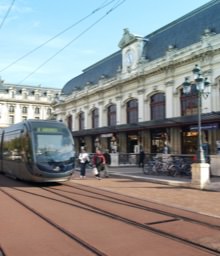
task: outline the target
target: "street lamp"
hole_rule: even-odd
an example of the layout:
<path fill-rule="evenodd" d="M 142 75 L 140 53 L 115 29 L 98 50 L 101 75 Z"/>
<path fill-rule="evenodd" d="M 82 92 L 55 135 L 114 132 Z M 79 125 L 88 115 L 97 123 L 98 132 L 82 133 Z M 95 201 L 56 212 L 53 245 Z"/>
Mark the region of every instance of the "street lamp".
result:
<path fill-rule="evenodd" d="M 203 147 L 202 141 L 201 122 L 202 102 L 201 97 L 207 98 L 210 93 L 210 83 L 208 79 L 203 77 L 200 67 L 196 64 L 195 67 L 192 71 L 194 75 L 194 81 L 192 82 L 189 81 L 189 77 L 186 77 L 184 83 L 182 84 L 183 88 L 183 92 L 184 94 L 188 94 L 192 91 L 192 86 L 195 86 L 197 91 L 198 105 L 198 139 L 197 158 L 197 162 L 200 163 L 206 163 Z"/>

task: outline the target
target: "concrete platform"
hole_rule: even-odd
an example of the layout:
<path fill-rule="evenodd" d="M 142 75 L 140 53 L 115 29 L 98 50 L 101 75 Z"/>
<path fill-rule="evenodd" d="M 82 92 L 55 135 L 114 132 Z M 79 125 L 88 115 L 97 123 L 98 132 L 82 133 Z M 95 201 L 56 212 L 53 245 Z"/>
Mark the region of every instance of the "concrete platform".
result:
<path fill-rule="evenodd" d="M 142 168 L 136 167 L 110 167 L 109 170 L 111 174 L 112 175 L 120 177 L 128 177 L 136 179 L 140 179 L 155 183 L 164 184 L 182 187 L 199 189 L 201 188 L 197 185 L 193 184 L 192 185 L 191 178 L 184 176 L 170 177 L 172 176 L 161 176 L 163 175 L 155 176 L 147 175 L 143 173 Z M 220 191 L 220 177 L 210 177 L 210 183 L 209 183 L 205 186 L 203 190 L 216 191 Z"/>

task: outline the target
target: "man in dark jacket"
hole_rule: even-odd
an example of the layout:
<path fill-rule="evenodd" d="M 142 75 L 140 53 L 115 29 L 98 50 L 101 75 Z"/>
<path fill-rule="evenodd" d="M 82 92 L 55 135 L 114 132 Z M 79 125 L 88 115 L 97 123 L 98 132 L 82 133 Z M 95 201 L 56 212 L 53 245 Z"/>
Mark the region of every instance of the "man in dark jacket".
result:
<path fill-rule="evenodd" d="M 141 150 L 139 154 L 139 167 L 144 167 L 145 154 L 144 150 Z"/>
<path fill-rule="evenodd" d="M 111 154 L 110 156 L 109 151 L 110 150 L 106 149 L 104 154 L 103 154 L 105 158 L 105 164 L 104 173 L 104 177 L 108 178 L 109 176 L 109 169 L 108 168 L 111 163 Z"/>

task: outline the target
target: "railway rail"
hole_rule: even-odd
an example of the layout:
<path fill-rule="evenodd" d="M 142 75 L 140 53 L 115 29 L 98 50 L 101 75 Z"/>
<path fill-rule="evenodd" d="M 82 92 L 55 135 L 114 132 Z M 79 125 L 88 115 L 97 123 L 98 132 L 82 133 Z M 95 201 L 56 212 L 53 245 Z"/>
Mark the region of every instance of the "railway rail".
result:
<path fill-rule="evenodd" d="M 194 246 L 198 248 L 207 250 L 216 253 L 220 253 L 220 242 L 217 248 L 213 248 L 208 245 L 201 244 L 197 242 L 191 240 L 186 237 L 182 237 L 179 235 L 172 234 L 166 231 L 161 230 L 160 227 L 154 228 L 153 226 L 171 222 L 176 222 L 180 221 L 185 222 L 181 225 L 183 226 L 187 224 L 185 223 L 189 223 L 195 226 L 195 225 L 202 226 L 209 229 L 213 230 L 220 231 L 220 220 L 217 220 L 217 223 L 211 223 L 209 218 L 205 221 L 201 219 L 195 218 L 189 217 L 182 215 L 173 213 L 159 209 L 155 207 L 155 208 L 132 202 L 132 203 L 127 200 L 123 199 L 119 199 L 112 196 L 107 195 L 103 196 L 103 191 L 97 192 L 93 192 L 93 196 L 90 195 L 91 191 L 87 189 L 77 188 L 78 190 L 89 193 L 89 198 L 90 203 L 86 203 L 81 200 L 76 200 L 62 194 L 63 198 L 64 197 L 78 203 L 83 206 L 88 207 L 92 209 L 92 211 L 97 211 L 97 213 L 123 222 L 136 227 L 150 231 L 162 236 L 168 237 L 171 239 L 177 240 L 184 243 L 191 245 L 189 246 Z M 104 200 L 112 203 L 112 202 L 120 206 L 124 206 L 129 207 L 133 209 L 138 209 L 168 217 L 171 219 L 160 220 L 162 221 L 148 222 L 143 224 L 133 220 L 129 218 L 126 218 L 120 215 L 107 211 L 101 207 L 96 207 L 92 205 L 95 203 L 90 201 L 95 198 L 94 195 L 98 196 L 98 200 Z M 55 192 L 53 188 L 45 189 L 57 195 L 61 195 L 60 193 Z M 74 187 L 72 186 L 64 185 L 64 187 Z M 220 235 L 219 231 L 218 234 Z"/>
<path fill-rule="evenodd" d="M 44 229 L 50 229 L 54 232 L 57 232 L 59 237 L 67 239 L 65 246 L 71 246 L 64 250 L 62 254 L 56 255 L 77 255 L 69 253 L 80 249 L 82 255 L 146 255 L 146 251 L 151 255 L 162 255 L 166 252 L 167 255 L 220 255 L 220 219 L 206 216 L 186 211 L 173 207 L 169 207 L 148 201 L 128 197 L 99 189 L 74 184 L 70 182 L 63 184 L 55 184 L 48 186 L 39 186 L 22 183 L 12 181 L 13 185 L 9 187 L 1 187 L 0 192 L 18 207 L 26 210 L 32 217 L 35 221 L 39 220 L 45 225 Z M 10 243 L 0 237 L 0 244 L 5 255 L 14 256 L 11 253 Z M 5 220 L 8 226 L 10 221 Z M 59 244 L 53 246 L 59 246 Z"/>

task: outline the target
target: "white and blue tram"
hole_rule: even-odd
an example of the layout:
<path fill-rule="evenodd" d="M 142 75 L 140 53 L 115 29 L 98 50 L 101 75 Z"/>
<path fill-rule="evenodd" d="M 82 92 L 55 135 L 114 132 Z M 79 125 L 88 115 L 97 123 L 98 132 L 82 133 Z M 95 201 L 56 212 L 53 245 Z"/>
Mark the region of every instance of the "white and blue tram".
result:
<path fill-rule="evenodd" d="M 26 120 L 22 122 L 0 130 L 0 138 L 1 142 L 0 151 L 0 172 L 21 180 L 37 182 L 57 182 L 69 180 L 74 172 L 75 158 L 74 142 L 71 133 L 64 123 L 50 120 Z"/>

